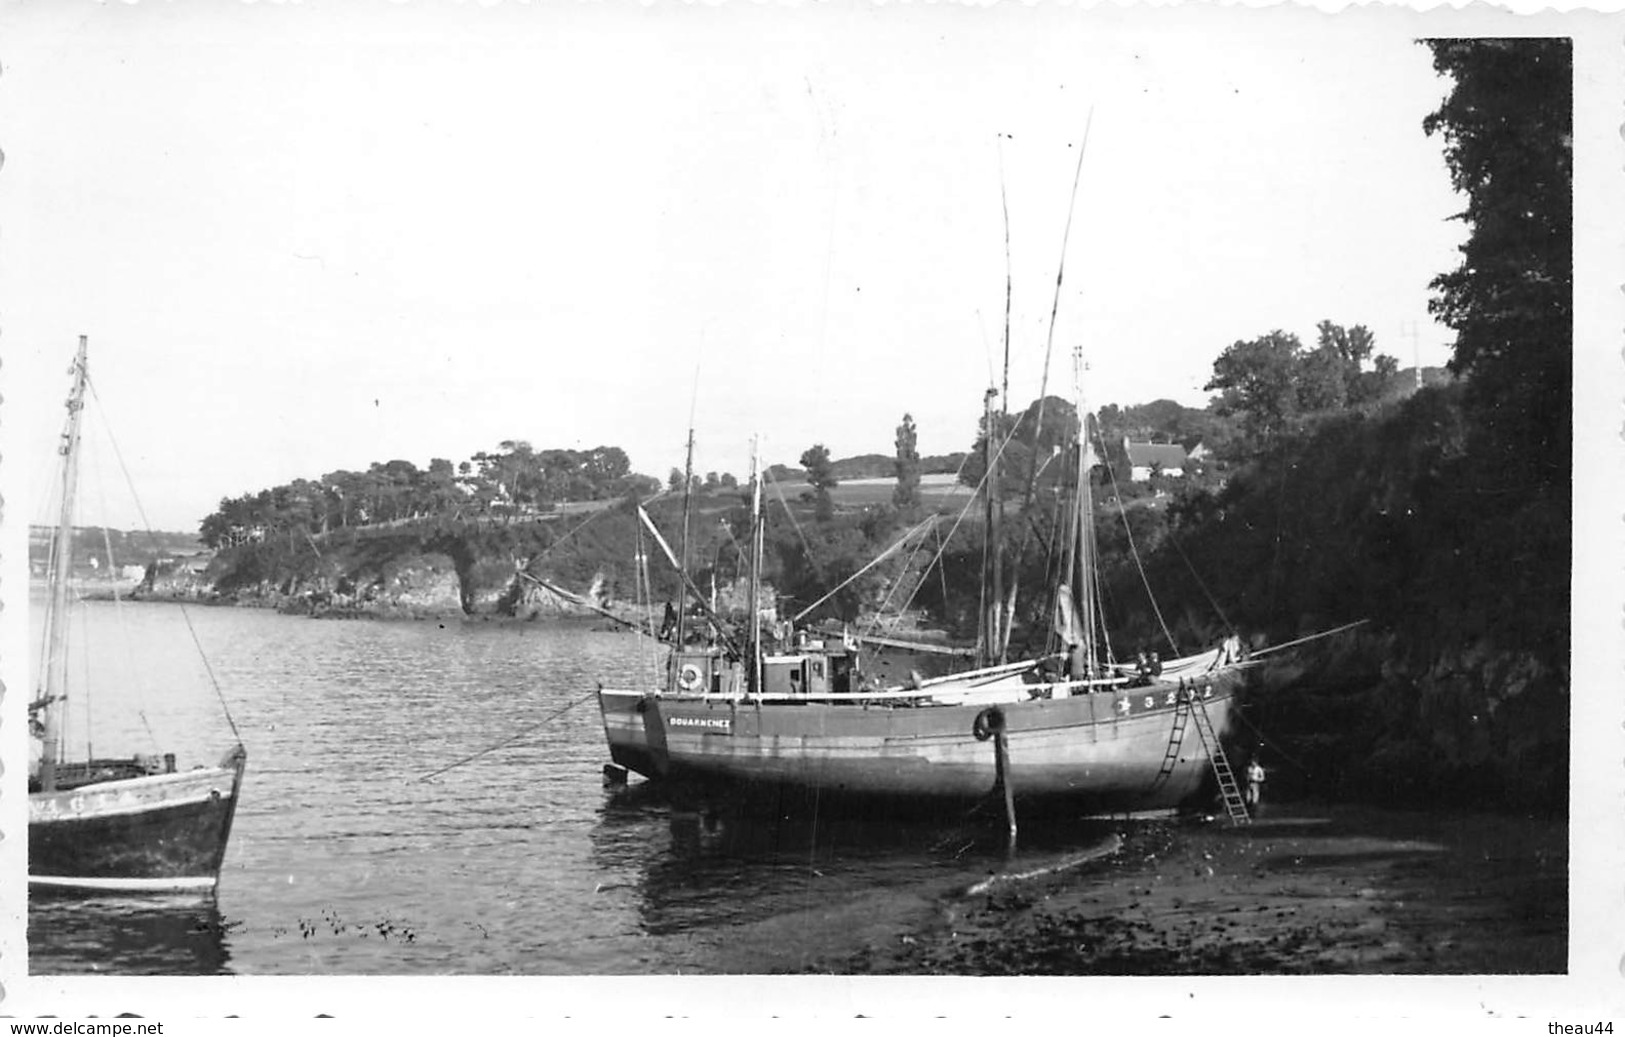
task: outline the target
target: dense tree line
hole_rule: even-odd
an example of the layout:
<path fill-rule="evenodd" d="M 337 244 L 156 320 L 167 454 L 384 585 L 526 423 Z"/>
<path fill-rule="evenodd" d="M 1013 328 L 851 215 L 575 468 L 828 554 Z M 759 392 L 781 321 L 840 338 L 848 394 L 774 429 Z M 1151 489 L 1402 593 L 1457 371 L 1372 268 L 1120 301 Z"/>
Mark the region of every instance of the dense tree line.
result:
<path fill-rule="evenodd" d="M 1432 311 L 1457 334 L 1449 367 L 1459 380 L 1399 397 L 1383 365 L 1352 379 L 1335 368 L 1364 352 L 1364 336 L 1328 334 L 1309 352 L 1276 335 L 1236 345 L 1214 366 L 1220 406 L 1239 419 L 1246 457 L 1221 490 L 1181 498 L 1167 513 L 1163 550 L 1150 552 L 1148 577 L 1184 607 L 1174 620 L 1175 634 L 1196 640 L 1222 622 L 1263 630 L 1276 640 L 1355 618 L 1371 620 L 1361 636 L 1318 647 L 1298 679 L 1255 700 L 1254 720 L 1276 737 L 1282 775 L 1330 795 L 1371 795 L 1388 801 L 1498 803 L 1561 810 L 1567 793 L 1571 543 L 1572 333 L 1571 43 L 1565 39 L 1428 40 L 1436 68 L 1453 79 L 1452 91 L 1422 129 L 1441 138 L 1470 232 L 1458 268 L 1435 278 Z M 1118 600 L 1133 599 L 1138 577 L 1119 569 L 1112 584 Z M 1160 636 L 1143 610 L 1128 610 L 1137 638 Z M 1309 401 L 1341 402 L 1311 421 Z M 1279 377 L 1283 367 L 1303 372 L 1301 379 Z"/>
<path fill-rule="evenodd" d="M 476 516 L 537 514 L 563 502 L 614 499 L 631 493 L 648 494 L 659 488 L 654 479 L 631 472 L 627 455 L 620 447 L 606 446 L 586 450 L 552 449 L 537 451 L 525 440 L 501 442 L 497 451 L 482 452 L 456 465 L 444 458 L 433 458 L 425 469 L 403 459 L 371 464 L 366 471 L 337 470 L 314 480 L 305 479 L 221 501 L 219 507 L 202 521 L 199 537 L 212 549 L 277 537 L 293 540 L 340 528 L 428 516 L 459 515 Z"/>

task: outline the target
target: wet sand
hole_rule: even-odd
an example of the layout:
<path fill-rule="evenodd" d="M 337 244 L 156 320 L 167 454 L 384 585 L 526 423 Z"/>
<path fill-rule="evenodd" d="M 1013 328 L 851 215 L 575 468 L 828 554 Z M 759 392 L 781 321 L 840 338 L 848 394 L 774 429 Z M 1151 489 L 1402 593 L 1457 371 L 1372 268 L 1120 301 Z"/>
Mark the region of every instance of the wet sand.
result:
<path fill-rule="evenodd" d="M 854 898 L 736 932 L 731 971 L 834 973 L 850 975 L 950 975 L 1553 974 L 1567 969 L 1567 822 L 1488 814 L 1399 812 L 1357 806 L 1271 808 L 1252 825 L 1233 827 L 1223 821 L 1124 825 L 1118 853 L 1065 871 L 1020 881 L 998 882 L 973 895 L 970 882 L 911 894 Z M 1010 871 L 1028 872 L 1047 862 L 1020 857 Z"/>

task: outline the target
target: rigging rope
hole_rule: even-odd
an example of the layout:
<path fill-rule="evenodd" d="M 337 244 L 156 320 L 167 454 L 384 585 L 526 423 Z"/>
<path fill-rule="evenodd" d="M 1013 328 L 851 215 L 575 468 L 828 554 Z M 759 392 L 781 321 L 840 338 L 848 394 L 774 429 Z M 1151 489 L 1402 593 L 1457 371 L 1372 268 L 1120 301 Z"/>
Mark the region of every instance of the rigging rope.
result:
<path fill-rule="evenodd" d="M 1134 539 L 1121 492 L 1115 478 L 1115 474 L 1109 462 L 1104 465 L 1110 479 L 1114 495 L 1116 496 L 1129 548 L 1154 613 L 1165 637 L 1168 641 L 1175 656 L 1179 655 L 1180 651 L 1166 623 L 1153 593 Z M 1095 438 L 1100 445 L 1102 458 L 1107 457 L 1104 442 L 1096 429 Z"/>
<path fill-rule="evenodd" d="M 96 400 L 101 420 L 108 434 L 108 440 L 133 499 L 144 528 L 156 548 L 157 544 L 156 537 L 123 458 L 105 411 L 93 384 L 87 376 L 86 383 L 91 394 Z M 184 602 L 176 601 L 193 643 L 197 650 L 210 683 L 221 705 L 225 717 L 238 746 L 242 746 L 242 739 L 227 701 L 201 643 Z"/>
<path fill-rule="evenodd" d="M 531 564 L 535 564 L 545 559 L 551 552 L 606 512 L 614 510 L 610 507 L 604 507 L 589 513 L 588 517 L 567 531 L 563 535 L 543 549 L 540 554 L 533 558 Z M 662 488 L 643 501 L 639 502 L 640 507 L 653 503 L 666 494 L 669 490 Z"/>
<path fill-rule="evenodd" d="M 810 561 L 812 553 L 811 545 L 789 505 L 784 495 L 782 487 L 777 480 L 771 475 L 770 471 L 764 468 L 762 472 L 762 478 L 766 481 L 771 483 L 785 513 L 789 519 Z"/>
<path fill-rule="evenodd" d="M 1196 582 L 1223 623 L 1226 629 L 1233 632 L 1235 628 L 1215 597 L 1211 592 L 1178 542 L 1170 528 L 1167 535 L 1170 543 L 1175 547 L 1176 551 L 1184 561 Z"/>
<path fill-rule="evenodd" d="M 1087 119 L 1078 157 L 1061 244 L 1061 249 L 1046 341 L 1046 351 L 1040 388 L 1033 440 L 1036 447 L 1042 433 L 1044 412 L 1048 394 L 1047 387 L 1053 350 L 1053 339 L 1062 287 L 1067 249 L 1084 159 L 1092 123 L 1093 111 L 1091 106 Z M 1037 453 L 1035 449 L 1029 472 L 1028 482 L 1023 499 L 1023 512 L 1030 506 L 1037 482 Z M 1021 553 L 1025 554 L 1026 542 L 1024 538 Z M 1079 421 L 1083 424 L 1083 416 L 1079 415 Z"/>
<path fill-rule="evenodd" d="M 897 592 L 904 584 L 904 579 L 915 564 L 915 560 L 926 547 L 926 537 L 921 536 L 915 543 L 908 556 L 903 563 L 899 580 L 893 583 L 868 625 L 859 631 L 859 638 L 867 636 L 883 626 L 887 608 Z M 929 561 L 913 585 L 893 621 L 888 634 L 896 633 L 900 627 L 908 606 L 923 587 L 931 569 Z M 939 523 L 940 513 L 934 513 L 930 521 L 929 531 L 935 533 L 939 543 L 938 558 L 944 548 Z M 945 573 L 938 567 L 939 576 L 942 582 L 943 601 L 946 606 L 947 596 Z"/>
<path fill-rule="evenodd" d="M 1010 433 L 1000 445 L 994 457 L 994 464 L 989 466 L 977 484 L 965 506 L 961 511 L 950 528 L 947 537 L 942 537 L 938 529 L 940 547 L 927 566 L 926 572 L 930 572 L 930 567 L 939 563 L 946 550 L 947 545 L 976 502 L 992 472 L 997 470 L 997 462 L 1013 438 L 1020 423 L 1019 417 Z M 901 615 L 908 609 L 920 589 L 918 583 L 904 603 L 899 613 L 897 623 L 901 623 Z M 962 473 L 970 455 L 968 453 L 958 472 Z M 945 575 L 944 577 L 944 600 L 946 600 Z M 892 629 L 896 629 L 896 623 Z"/>
<path fill-rule="evenodd" d="M 101 529 L 108 566 L 112 596 L 121 638 L 127 638 L 126 616 L 123 601 L 118 588 L 118 567 L 107 528 L 104 523 Z M 156 753 L 162 748 L 150 726 L 145 711 L 144 695 L 147 685 L 145 668 L 135 667 L 136 675 L 131 682 L 136 699 L 136 713 L 148 737 L 151 748 Z M 91 709 L 89 669 L 87 656 L 85 691 L 87 759 L 95 758 L 91 743 L 90 717 Z M 98 471 L 97 490 L 103 514 L 108 514 L 105 490 Z M 98 408 L 96 412 L 111 440 L 110 432 L 105 427 L 105 419 Z"/>
<path fill-rule="evenodd" d="M 865 565 L 825 594 L 792 617 L 792 622 L 798 621 L 870 570 L 899 550 L 914 537 L 922 533 L 935 524 L 937 516 L 933 515 L 910 527 L 891 545 L 878 554 Z"/>

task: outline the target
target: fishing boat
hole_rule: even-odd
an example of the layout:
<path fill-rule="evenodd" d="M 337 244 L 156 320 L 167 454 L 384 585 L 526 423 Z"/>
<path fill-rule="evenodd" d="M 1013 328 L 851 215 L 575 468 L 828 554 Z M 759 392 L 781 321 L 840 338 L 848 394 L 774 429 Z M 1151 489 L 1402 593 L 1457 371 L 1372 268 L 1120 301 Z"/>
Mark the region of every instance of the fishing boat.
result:
<path fill-rule="evenodd" d="M 74 363 L 66 426 L 61 441 L 60 508 L 48 559 L 44 649 L 37 694 L 29 708 L 30 728 L 40 743 L 40 755 L 29 776 L 28 877 L 30 888 L 125 892 L 213 891 L 216 887 L 237 804 L 247 755 L 239 739 L 215 765 L 177 771 L 175 754 L 137 754 L 122 758 L 66 759 L 62 734 L 68 688 L 70 582 L 82 418 L 89 381 L 86 337 L 81 337 Z"/>
<path fill-rule="evenodd" d="M 1051 591 L 1050 627 L 1044 652 L 1025 659 L 999 659 L 1008 636 L 1008 599 L 1000 591 L 990 594 L 980 638 L 984 663 L 968 671 L 883 688 L 863 674 L 858 646 L 850 636 L 818 636 L 764 620 L 755 575 L 743 632 L 706 609 L 714 645 L 672 644 L 660 687 L 638 689 L 599 687 L 598 699 L 613 764 L 658 781 L 717 783 L 750 789 L 807 792 L 823 800 L 853 798 L 931 805 L 972 804 L 1003 794 L 1014 835 L 1016 804 L 1057 806 L 1084 814 L 1129 815 L 1171 812 L 1218 795 L 1232 818 L 1243 822 L 1247 814 L 1224 748 L 1233 738 L 1246 661 L 1235 638 L 1205 653 L 1172 660 L 1155 673 L 1114 657 L 1104 627 L 1095 567 L 1090 472 L 1093 462 L 1080 388 L 1078 434 L 1073 445 L 1064 550 Z M 759 575 L 763 548 L 760 483 L 753 464 L 751 572 Z M 702 609 L 706 602 L 684 578 Z M 667 559 L 678 561 L 661 539 Z"/>

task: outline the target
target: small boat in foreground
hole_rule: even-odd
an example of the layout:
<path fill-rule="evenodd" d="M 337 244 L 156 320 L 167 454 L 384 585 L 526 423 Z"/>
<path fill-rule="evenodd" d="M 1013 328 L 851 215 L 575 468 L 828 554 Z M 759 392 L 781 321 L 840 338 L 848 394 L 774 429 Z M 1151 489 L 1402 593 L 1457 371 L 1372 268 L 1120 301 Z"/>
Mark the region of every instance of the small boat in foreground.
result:
<path fill-rule="evenodd" d="M 61 507 L 49 557 L 45 652 L 38 695 L 30 705 L 30 727 L 41 743 L 41 755 L 29 778 L 28 879 L 30 888 L 90 891 L 213 891 L 216 886 L 234 818 L 247 755 L 239 741 L 214 765 L 177 772 L 174 754 L 68 761 L 63 754 L 62 721 L 68 696 L 68 610 L 81 418 L 88 383 L 87 344 L 82 336 L 74 364 L 67 423 L 62 440 Z"/>

